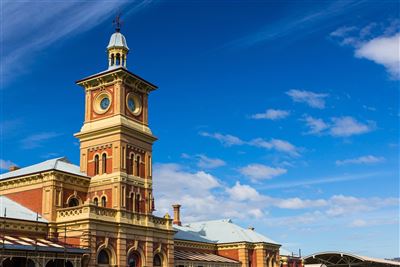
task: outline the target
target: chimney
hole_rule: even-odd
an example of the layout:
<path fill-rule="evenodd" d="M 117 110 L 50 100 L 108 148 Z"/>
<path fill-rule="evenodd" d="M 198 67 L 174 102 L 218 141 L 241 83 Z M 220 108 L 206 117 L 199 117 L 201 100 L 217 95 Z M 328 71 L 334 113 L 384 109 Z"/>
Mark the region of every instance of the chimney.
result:
<path fill-rule="evenodd" d="M 175 205 L 172 205 L 174 211 L 173 224 L 181 226 L 180 215 L 180 209 L 181 205 L 177 204 L 173 204 Z"/>
<path fill-rule="evenodd" d="M 256 229 L 254 227 L 250 226 L 248 228 L 249 230 L 254 231 Z"/>
<path fill-rule="evenodd" d="M 11 172 L 19 169 L 21 168 L 15 165 L 11 165 L 9 168 L 10 173 Z"/>

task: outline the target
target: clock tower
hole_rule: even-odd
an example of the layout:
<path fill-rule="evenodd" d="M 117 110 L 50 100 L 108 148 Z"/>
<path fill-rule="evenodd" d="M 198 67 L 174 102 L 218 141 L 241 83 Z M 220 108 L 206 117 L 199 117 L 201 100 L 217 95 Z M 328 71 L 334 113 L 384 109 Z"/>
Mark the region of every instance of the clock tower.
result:
<path fill-rule="evenodd" d="M 129 50 L 125 37 L 117 26 L 116 32 L 112 34 L 107 48 L 108 60 L 108 69 L 78 81 L 76 83 L 85 89 L 85 116 L 84 123 L 79 133 L 74 135 L 80 140 L 80 170 L 91 177 L 90 191 L 87 196 L 92 203 L 109 208 L 149 214 L 154 210 L 154 199 L 152 193 L 152 144 L 156 140 L 151 131 L 148 124 L 148 95 L 158 87 L 127 70 L 127 57 Z"/>

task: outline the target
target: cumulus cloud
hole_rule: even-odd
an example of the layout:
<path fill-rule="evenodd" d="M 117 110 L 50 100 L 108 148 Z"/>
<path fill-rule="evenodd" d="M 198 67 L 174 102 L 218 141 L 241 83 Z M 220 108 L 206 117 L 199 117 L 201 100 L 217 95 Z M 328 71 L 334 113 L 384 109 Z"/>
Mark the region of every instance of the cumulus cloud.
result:
<path fill-rule="evenodd" d="M 223 183 L 216 177 L 204 171 L 194 171 L 177 164 L 154 164 L 154 191 L 156 202 L 157 215 L 162 216 L 167 212 L 171 213 L 171 205 L 177 203 L 182 204 L 182 222 L 227 218 L 242 220 L 257 219 L 269 223 L 278 222 L 284 225 L 296 225 L 301 224 L 309 225 L 327 218 L 331 221 L 342 219 L 348 219 L 347 226 L 355 216 L 359 219 L 363 219 L 366 214 L 376 211 L 388 210 L 393 207 L 399 207 L 399 198 L 379 198 L 375 197 L 367 198 L 359 198 L 354 196 L 336 195 L 326 198 L 313 199 L 274 197 L 269 196 L 262 193 L 252 186 L 238 181 L 232 186 Z M 270 217 L 269 209 L 301 210 L 306 213 L 285 218 L 279 217 Z"/>
<path fill-rule="evenodd" d="M 317 135 L 324 134 L 330 135 L 336 137 L 348 137 L 354 135 L 358 135 L 367 133 L 372 131 L 377 127 L 374 121 L 361 122 L 350 116 L 332 117 L 328 123 L 322 119 L 314 118 L 310 116 L 306 116 L 304 120 L 309 130 L 306 134 L 313 134 Z"/>
<path fill-rule="evenodd" d="M 241 201 L 246 200 L 250 200 L 257 201 L 262 199 L 261 195 L 257 192 L 257 190 L 252 187 L 248 185 L 242 185 L 238 180 L 235 185 L 235 186 L 226 189 L 227 192 L 230 196 L 233 199 Z"/>
<path fill-rule="evenodd" d="M 197 166 L 204 169 L 212 169 L 227 165 L 226 164 L 226 162 L 221 159 L 217 158 L 210 158 L 205 155 L 201 154 L 196 156 L 198 157 L 198 159 Z"/>
<path fill-rule="evenodd" d="M 392 78 L 396 79 L 400 79 L 400 49 L 399 51 L 400 43 L 400 20 L 392 20 L 390 24 L 388 25 L 384 23 L 371 23 L 361 28 L 353 26 L 345 26 L 339 28 L 330 34 L 331 37 L 338 41 L 341 46 L 350 46 L 354 48 L 354 56 L 357 58 L 363 58 L 372 61 L 377 64 L 384 66 L 385 68 Z"/>
<path fill-rule="evenodd" d="M 16 164 L 9 160 L 6 160 L 0 159 L 0 170 L 7 170 L 10 168 L 8 167 L 15 166 Z"/>
<path fill-rule="evenodd" d="M 303 90 L 293 89 L 286 92 L 286 94 L 291 97 L 291 99 L 295 102 L 305 103 L 311 107 L 319 109 L 324 109 L 325 107 L 325 98 L 329 96 L 328 94 L 324 93 L 317 93 L 309 91 Z"/>
<path fill-rule="evenodd" d="M 389 37 L 381 36 L 373 39 L 363 44 L 355 50 L 355 56 L 359 58 L 364 58 L 372 61 L 378 64 L 383 65 L 393 78 L 400 79 L 400 33 L 397 34 Z"/>
<path fill-rule="evenodd" d="M 242 145 L 246 145 L 263 148 L 270 150 L 274 150 L 292 155 L 293 156 L 298 156 L 300 155 L 299 151 L 300 149 L 286 140 L 278 139 L 274 139 L 266 140 L 262 138 L 256 138 L 249 141 L 245 141 L 235 136 L 229 134 L 225 135 L 218 133 L 209 133 L 203 132 L 199 135 L 212 138 L 217 140 L 221 142 L 224 146 Z"/>
<path fill-rule="evenodd" d="M 200 135 L 205 137 L 209 137 L 215 139 L 219 141 L 224 145 L 226 146 L 241 145 L 245 144 L 246 143 L 239 138 L 235 136 L 227 134 L 226 135 L 218 133 L 213 133 L 201 132 Z"/>
<path fill-rule="evenodd" d="M 309 128 L 308 134 L 319 134 L 330 126 L 326 123 L 321 119 L 317 119 L 310 116 L 306 116 L 304 120 Z"/>
<path fill-rule="evenodd" d="M 338 160 L 336 161 L 336 165 L 341 165 L 354 164 L 371 164 L 383 162 L 385 159 L 382 157 L 378 157 L 371 155 L 365 155 L 367 156 L 362 156 L 355 158 L 348 159 L 342 160 Z"/>
<path fill-rule="evenodd" d="M 262 113 L 258 113 L 251 116 L 252 119 L 261 119 L 276 120 L 283 119 L 289 116 L 290 112 L 285 110 L 273 109 L 269 109 Z"/>
<path fill-rule="evenodd" d="M 250 164 L 246 166 L 239 169 L 239 172 L 244 175 L 254 180 L 265 179 L 270 179 L 276 176 L 278 176 L 286 173 L 287 171 L 286 169 L 280 168 L 276 168 L 261 164 Z"/>

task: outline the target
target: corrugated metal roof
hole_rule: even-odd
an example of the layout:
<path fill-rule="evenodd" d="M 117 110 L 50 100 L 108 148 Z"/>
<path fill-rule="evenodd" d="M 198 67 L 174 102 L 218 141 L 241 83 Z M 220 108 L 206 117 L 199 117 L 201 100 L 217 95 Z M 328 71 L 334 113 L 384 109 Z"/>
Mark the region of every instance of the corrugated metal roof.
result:
<path fill-rule="evenodd" d="M 29 166 L 13 171 L 5 173 L 0 175 L 0 180 L 21 176 L 24 176 L 30 174 L 51 170 L 56 170 L 81 176 L 86 176 L 86 174 L 81 172 L 79 166 L 70 163 L 67 158 L 63 157 L 48 160 L 34 165 Z"/>
<path fill-rule="evenodd" d="M 5 196 L 0 196 L 0 218 L 3 217 L 4 219 L 5 212 L 6 210 L 6 217 L 15 219 L 31 221 L 36 221 L 37 215 L 35 212 L 27 208 L 12 200 Z M 48 221 L 46 219 L 39 217 L 38 220 L 39 222 L 43 222 L 47 223 Z"/>
<path fill-rule="evenodd" d="M 240 262 L 234 260 L 217 255 L 209 253 L 196 252 L 192 251 L 176 250 L 174 252 L 174 256 L 175 260 L 197 261 L 206 262 L 230 263 L 238 263 Z"/>
<path fill-rule="evenodd" d="M 18 236 L 12 236 L 6 235 L 1 237 L 0 242 L 0 247 L 2 250 L 4 245 L 4 249 L 17 250 L 31 251 L 52 252 L 59 252 L 78 253 L 82 254 L 88 252 L 88 250 L 69 246 L 46 239 L 40 238 L 35 239 L 30 237 Z"/>
<path fill-rule="evenodd" d="M 260 234 L 253 230 L 243 228 L 235 224 L 229 219 L 224 219 L 222 220 L 218 220 L 199 222 L 194 223 L 186 224 L 182 226 L 178 226 L 174 225 L 174 228 L 178 231 L 174 238 L 192 241 L 202 242 L 217 243 L 227 243 L 246 242 L 257 243 L 262 242 L 274 244 L 279 244 L 266 236 Z"/>
<path fill-rule="evenodd" d="M 400 262 L 393 261 L 384 259 L 369 257 L 345 252 L 335 251 L 330 251 L 328 252 L 321 252 L 310 255 L 304 258 L 306 264 L 314 264 L 323 262 L 325 259 L 329 259 L 329 262 L 333 263 L 338 262 L 342 262 L 344 257 L 345 258 L 351 258 L 353 262 L 355 260 L 356 260 L 360 262 L 373 263 L 378 266 L 382 266 L 379 264 L 390 266 L 400 266 Z"/>

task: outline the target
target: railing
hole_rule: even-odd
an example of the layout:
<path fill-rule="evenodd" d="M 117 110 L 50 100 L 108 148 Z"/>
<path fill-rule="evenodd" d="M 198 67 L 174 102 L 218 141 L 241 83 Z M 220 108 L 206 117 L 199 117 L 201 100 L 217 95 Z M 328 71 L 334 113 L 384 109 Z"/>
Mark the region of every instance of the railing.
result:
<path fill-rule="evenodd" d="M 172 224 L 171 219 L 158 217 L 149 214 L 145 214 L 126 211 L 96 206 L 92 204 L 85 204 L 81 206 L 59 209 L 57 210 L 56 223 L 65 223 L 78 220 L 85 219 L 91 219 L 112 222 L 124 223 L 158 228 L 169 230 L 172 229 Z"/>

